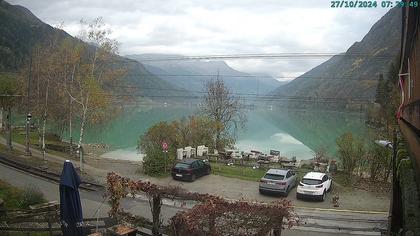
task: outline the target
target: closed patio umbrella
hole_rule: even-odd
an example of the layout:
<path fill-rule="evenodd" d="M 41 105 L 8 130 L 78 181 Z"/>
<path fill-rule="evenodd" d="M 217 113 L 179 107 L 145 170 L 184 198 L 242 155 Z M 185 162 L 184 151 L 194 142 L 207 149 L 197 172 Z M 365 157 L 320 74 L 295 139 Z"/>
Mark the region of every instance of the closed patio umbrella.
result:
<path fill-rule="evenodd" d="M 84 235 L 83 230 L 83 217 L 81 203 L 78 188 L 81 182 L 80 178 L 75 170 L 73 165 L 70 161 L 66 160 L 64 164 L 63 169 L 60 180 L 59 190 L 60 194 L 60 219 L 62 231 L 64 236 L 80 236 Z"/>

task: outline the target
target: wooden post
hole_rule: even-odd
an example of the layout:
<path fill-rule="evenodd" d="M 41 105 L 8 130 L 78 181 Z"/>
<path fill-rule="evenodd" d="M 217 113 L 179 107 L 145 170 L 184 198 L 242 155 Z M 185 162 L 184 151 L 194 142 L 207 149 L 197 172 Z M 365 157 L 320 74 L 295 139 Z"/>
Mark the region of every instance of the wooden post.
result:
<path fill-rule="evenodd" d="M 49 235 L 52 236 L 53 236 L 52 228 L 51 219 L 52 218 L 48 217 L 48 221 Z"/>
<path fill-rule="evenodd" d="M 153 236 L 161 235 L 160 234 L 159 230 L 160 226 L 160 222 L 161 204 L 161 196 L 158 194 L 157 194 L 153 196 L 152 201 L 152 216 L 153 220 L 152 231 Z"/>

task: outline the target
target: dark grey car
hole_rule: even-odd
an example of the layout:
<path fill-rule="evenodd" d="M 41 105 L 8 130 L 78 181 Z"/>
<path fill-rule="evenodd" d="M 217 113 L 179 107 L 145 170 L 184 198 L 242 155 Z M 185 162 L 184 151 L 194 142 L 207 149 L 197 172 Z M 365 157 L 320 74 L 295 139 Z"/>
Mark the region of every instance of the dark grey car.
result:
<path fill-rule="evenodd" d="M 293 170 L 287 169 L 289 170 L 275 169 L 271 169 L 269 170 L 268 170 L 263 178 L 261 178 L 259 185 L 259 192 L 262 193 L 279 193 L 284 195 L 287 196 L 291 189 L 296 186 L 297 182 L 296 180 L 296 176 Z"/>

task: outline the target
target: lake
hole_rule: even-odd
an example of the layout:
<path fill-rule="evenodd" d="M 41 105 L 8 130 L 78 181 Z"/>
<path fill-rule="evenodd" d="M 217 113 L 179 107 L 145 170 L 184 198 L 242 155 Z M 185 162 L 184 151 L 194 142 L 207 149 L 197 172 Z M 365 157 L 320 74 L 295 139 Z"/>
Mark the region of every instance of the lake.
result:
<path fill-rule="evenodd" d="M 324 147 L 332 157 L 336 151 L 335 139 L 346 132 L 351 132 L 362 137 L 367 132 L 364 123 L 364 115 L 344 112 L 318 111 L 306 111 L 282 109 L 273 109 L 257 109 L 247 111 L 247 120 L 246 129 L 240 131 L 237 135 L 236 148 L 242 151 L 258 150 L 267 153 L 272 149 L 280 151 L 282 156 L 295 157 L 299 160 L 312 158 L 315 150 Z M 140 160 L 136 147 L 139 137 L 150 127 L 160 121 L 170 121 L 197 113 L 197 109 L 193 107 L 185 107 L 143 106 L 145 107 L 128 108 L 115 119 L 100 125 L 90 127 L 86 129 L 85 143 L 101 143 L 110 145 L 112 149 L 109 153 L 104 154 L 103 157 L 110 158 L 133 160 Z M 73 136 L 78 138 L 78 129 Z"/>

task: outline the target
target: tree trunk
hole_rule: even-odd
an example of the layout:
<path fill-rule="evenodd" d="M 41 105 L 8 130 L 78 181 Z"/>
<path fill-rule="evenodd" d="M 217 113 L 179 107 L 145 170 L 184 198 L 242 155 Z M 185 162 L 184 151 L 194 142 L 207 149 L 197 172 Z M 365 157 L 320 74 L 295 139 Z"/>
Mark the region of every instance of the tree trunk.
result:
<path fill-rule="evenodd" d="M 12 137 L 11 139 L 12 133 L 12 128 L 11 126 L 12 118 L 11 106 L 7 107 L 6 124 L 7 134 L 6 141 L 8 149 L 11 150 L 13 149 L 12 142 Z"/>
<path fill-rule="evenodd" d="M 48 78 L 47 83 L 45 99 L 44 113 L 43 118 L 42 139 L 42 150 L 43 158 L 45 161 L 45 153 L 46 155 L 45 146 L 45 133 L 46 129 L 47 113 L 48 102 L 49 88 L 49 80 Z"/>
<path fill-rule="evenodd" d="M 273 231 L 273 235 L 276 236 L 281 236 L 282 230 L 281 228 L 277 228 L 279 229 L 274 229 Z"/>
<path fill-rule="evenodd" d="M 83 109 L 82 121 L 80 131 L 79 141 L 78 145 L 78 149 L 80 160 L 80 170 L 83 171 L 83 165 L 84 159 L 83 161 L 82 145 L 83 137 L 84 133 L 84 129 L 86 121 L 87 112 L 88 106 L 89 97 L 87 96 L 85 105 L 84 105 L 82 109 Z"/>
<path fill-rule="evenodd" d="M 153 221 L 152 232 L 153 236 L 161 235 L 159 231 L 160 225 L 160 217 L 162 202 L 161 196 L 158 194 L 157 194 L 153 196 L 152 201 L 152 213 Z"/>
<path fill-rule="evenodd" d="M 71 97 L 69 97 L 69 128 L 70 146 L 70 155 L 74 154 L 73 153 L 73 145 L 72 128 L 72 103 L 73 101 Z M 76 69 L 76 63 L 73 68 L 73 71 L 71 76 L 71 80 L 69 88 L 70 91 L 69 92 L 71 95 L 73 80 L 74 80 L 74 76 Z"/>
<path fill-rule="evenodd" d="M 0 110 L 0 129 L 3 130 L 4 129 L 4 125 L 3 112 L 3 107 L 1 107 Z"/>

